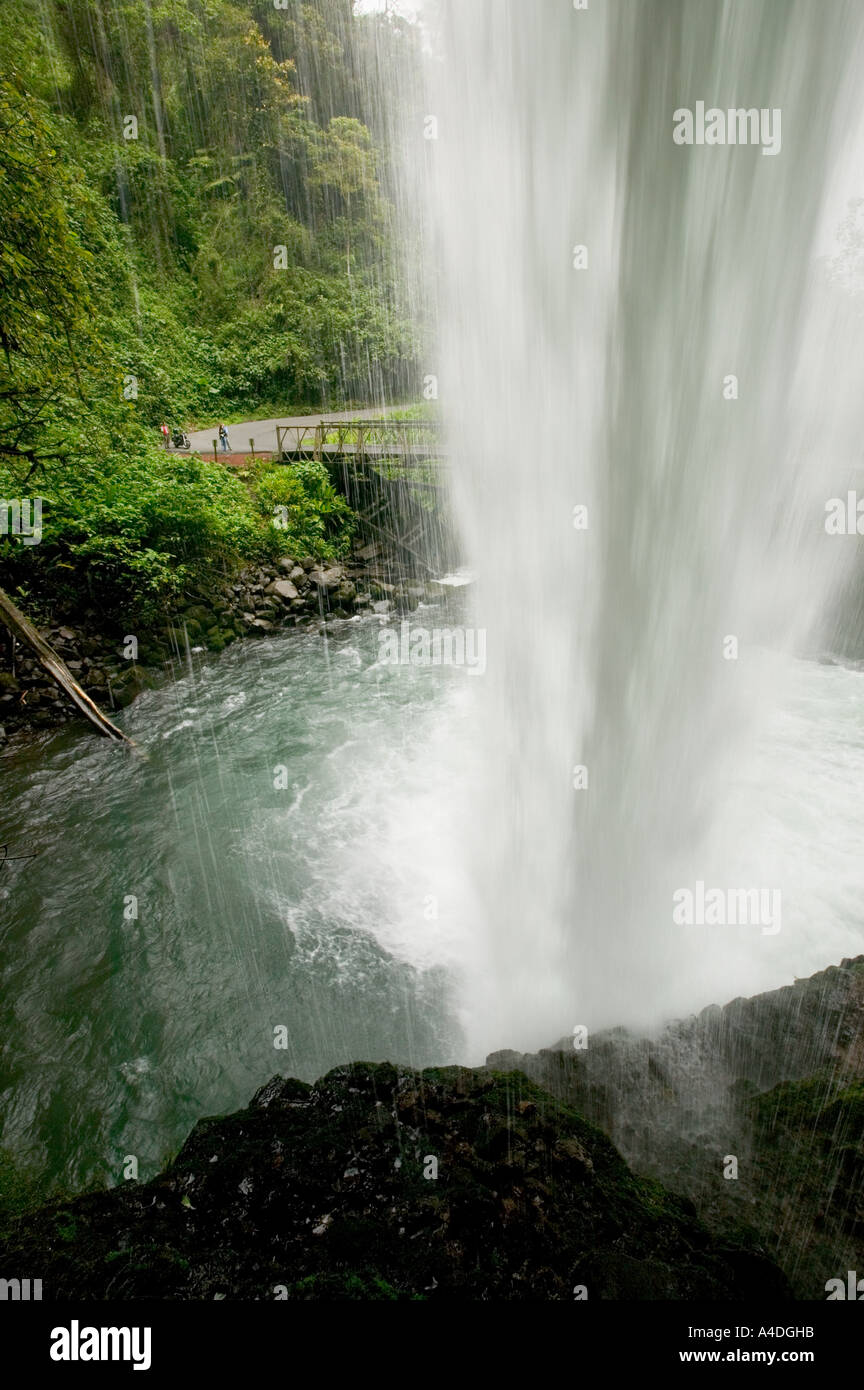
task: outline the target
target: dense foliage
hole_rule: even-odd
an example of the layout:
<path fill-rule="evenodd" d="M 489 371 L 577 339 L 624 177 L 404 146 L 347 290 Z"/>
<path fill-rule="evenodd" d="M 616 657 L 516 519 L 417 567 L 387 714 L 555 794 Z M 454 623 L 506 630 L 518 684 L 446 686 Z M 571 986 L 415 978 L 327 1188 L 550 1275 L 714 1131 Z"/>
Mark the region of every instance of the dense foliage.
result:
<path fill-rule="evenodd" d="M 62 592 L 88 594 L 110 609 L 161 603 L 196 568 L 260 555 L 292 539 L 337 554 L 349 532 L 350 515 L 314 470 L 229 476 L 222 466 L 163 451 L 158 426 L 255 415 L 261 407 L 328 409 L 405 390 L 412 384 L 414 345 L 399 298 L 391 249 L 391 205 L 362 72 L 371 52 L 412 43 L 411 28 L 392 16 L 354 17 L 351 0 L 291 0 L 283 10 L 264 0 L 67 0 L 6 0 L 0 12 L 0 41 L 6 60 L 0 91 L 0 498 L 43 497 L 43 541 L 34 547 L 0 536 L 0 582 L 37 601 Z M 289 507 L 288 531 L 274 534 L 272 507 Z"/>

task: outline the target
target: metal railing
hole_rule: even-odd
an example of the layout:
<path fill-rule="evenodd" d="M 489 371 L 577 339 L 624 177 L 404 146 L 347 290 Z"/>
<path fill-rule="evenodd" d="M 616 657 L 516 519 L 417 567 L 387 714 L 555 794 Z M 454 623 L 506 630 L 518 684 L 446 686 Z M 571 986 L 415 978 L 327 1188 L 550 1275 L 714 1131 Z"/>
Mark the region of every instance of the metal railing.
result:
<path fill-rule="evenodd" d="M 365 457 L 411 456 L 428 457 L 441 454 L 440 431 L 437 422 L 422 420 L 365 420 L 324 420 L 316 425 L 281 425 L 276 427 L 278 457 L 305 455 L 319 460 L 326 456 L 351 455 L 361 460 Z"/>

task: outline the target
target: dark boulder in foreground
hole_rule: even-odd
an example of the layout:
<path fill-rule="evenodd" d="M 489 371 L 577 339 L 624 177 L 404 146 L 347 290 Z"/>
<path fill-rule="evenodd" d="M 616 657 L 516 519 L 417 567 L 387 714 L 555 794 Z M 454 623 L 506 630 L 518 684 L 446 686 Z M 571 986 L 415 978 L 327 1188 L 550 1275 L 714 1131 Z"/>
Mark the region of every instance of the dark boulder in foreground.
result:
<path fill-rule="evenodd" d="M 648 1039 L 617 1028 L 593 1034 L 584 1050 L 575 1050 L 571 1038 L 536 1054 L 497 1052 L 486 1061 L 492 1067 L 518 1069 L 606 1132 L 636 1172 L 654 1177 L 691 1202 L 710 1229 L 728 1239 L 755 1243 L 777 1261 L 789 1279 L 796 1299 L 826 1299 L 826 1282 L 864 1269 L 864 955 L 773 991 L 705 1009 L 698 1015 L 672 1024 Z M 735 1178 L 729 1176 L 730 1157 L 735 1159 Z"/>
<path fill-rule="evenodd" d="M 758 1250 L 735 1246 L 709 1234 L 687 1202 L 671 1195 L 658 1182 L 635 1178 L 606 1136 L 521 1074 L 451 1068 L 417 1072 L 381 1063 L 338 1067 L 314 1085 L 276 1077 L 258 1092 L 247 1110 L 199 1122 L 171 1167 L 150 1182 L 89 1194 L 19 1219 L 0 1254 L 0 1274 L 42 1278 L 44 1299 L 509 1300 L 639 1299 L 782 1300 L 790 1296 L 784 1277 Z"/>

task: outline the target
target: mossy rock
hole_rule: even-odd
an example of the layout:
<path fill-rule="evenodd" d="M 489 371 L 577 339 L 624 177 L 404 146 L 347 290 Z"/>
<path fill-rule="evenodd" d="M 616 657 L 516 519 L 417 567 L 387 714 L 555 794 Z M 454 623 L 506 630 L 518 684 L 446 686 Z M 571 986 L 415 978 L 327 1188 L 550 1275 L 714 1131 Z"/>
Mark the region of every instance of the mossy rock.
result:
<path fill-rule="evenodd" d="M 213 610 L 202 605 L 193 605 L 183 611 L 181 618 L 188 628 L 191 622 L 196 624 L 200 630 L 204 630 L 213 624 L 214 616 Z"/>
<path fill-rule="evenodd" d="M 141 1298 L 163 1285 L 163 1298 L 271 1300 L 278 1285 L 297 1301 L 514 1301 L 544 1299 L 572 1302 L 574 1285 L 586 1284 L 590 1297 L 783 1301 L 789 1292 L 777 1268 L 756 1253 L 716 1242 L 687 1206 L 657 1183 L 636 1178 L 606 1136 L 519 1072 L 438 1068 L 420 1072 L 388 1064 L 358 1063 L 332 1070 L 314 1085 L 275 1076 L 241 1113 L 199 1121 L 172 1165 L 148 1184 L 129 1184 L 32 1215 L 2 1254 L 8 1268 L 37 1268 L 57 1299 Z M 130 1253 L 125 1265 L 107 1258 L 118 1249 Z M 60 1243 L 57 1223 L 75 1233 Z"/>

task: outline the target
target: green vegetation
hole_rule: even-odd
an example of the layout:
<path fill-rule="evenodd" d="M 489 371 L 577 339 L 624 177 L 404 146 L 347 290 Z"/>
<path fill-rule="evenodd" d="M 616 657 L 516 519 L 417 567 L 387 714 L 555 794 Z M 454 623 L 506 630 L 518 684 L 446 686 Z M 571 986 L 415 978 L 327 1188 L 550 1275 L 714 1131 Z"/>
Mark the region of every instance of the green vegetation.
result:
<path fill-rule="evenodd" d="M 325 559 L 336 559 L 346 552 L 354 527 L 354 519 L 346 500 L 333 488 L 325 464 L 309 460 L 286 466 L 260 461 L 254 469 L 254 491 L 256 503 L 263 517 L 272 519 L 271 524 L 279 533 L 279 545 L 296 555 L 311 555 Z"/>
<path fill-rule="evenodd" d="M 410 27 L 392 16 L 353 18 L 351 0 L 310 0 L 280 12 L 264 0 L 60 0 L 48 9 L 37 0 L 7 0 L 0 12 L 0 39 L 7 64 L 0 95 L 0 498 L 44 498 L 41 545 L 0 536 L 0 581 L 34 610 L 86 602 L 107 614 L 150 615 L 198 576 L 295 545 L 325 557 L 345 552 L 352 516 L 318 470 L 255 468 L 242 479 L 217 464 L 164 451 L 159 425 L 253 416 L 276 401 L 282 414 L 411 392 L 416 346 L 402 308 L 390 249 L 391 204 L 362 70 L 368 48 L 412 41 Z M 287 528 L 273 529 L 273 506 L 288 507 Z"/>
<path fill-rule="evenodd" d="M 791 1170 L 798 1154 L 803 1165 L 813 1164 L 816 1158 L 855 1174 L 855 1187 L 859 1186 L 864 1175 L 864 1085 L 857 1080 L 838 1082 L 830 1072 L 824 1071 L 802 1081 L 782 1083 L 751 1101 L 751 1110 L 765 1144 L 776 1145 L 782 1153 L 784 1162 Z"/>

